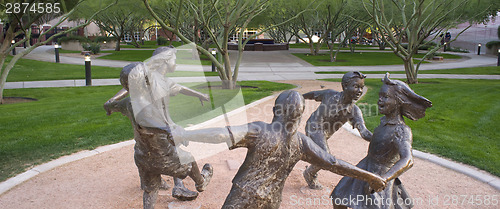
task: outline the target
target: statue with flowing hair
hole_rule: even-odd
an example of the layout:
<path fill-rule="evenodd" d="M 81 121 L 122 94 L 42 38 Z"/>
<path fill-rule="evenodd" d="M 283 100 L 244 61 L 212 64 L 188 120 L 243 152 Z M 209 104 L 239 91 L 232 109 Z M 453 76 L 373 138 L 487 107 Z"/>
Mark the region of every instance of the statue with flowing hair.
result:
<path fill-rule="evenodd" d="M 412 133 L 410 128 L 405 124 L 403 116 L 412 120 L 417 120 L 425 116 L 425 110 L 433 105 L 430 100 L 418 95 L 405 83 L 401 81 L 389 79 L 389 74 L 388 72 L 383 80 L 383 85 L 380 90 L 378 104 L 379 112 L 384 115 L 381 119 L 381 123 L 374 131 L 369 146 L 367 156 L 358 163 L 357 167 L 361 168 L 379 175 L 386 180 L 386 188 L 379 192 L 374 191 L 366 182 L 349 177 L 342 178 L 335 188 L 331 195 L 332 200 L 335 208 L 381 208 L 410 208 L 414 206 L 408 193 L 402 184 L 398 177 L 411 168 L 413 164 L 412 147 Z M 357 201 L 348 201 L 353 198 Z"/>
<path fill-rule="evenodd" d="M 197 191 L 201 192 L 205 190 L 213 174 L 213 170 L 211 164 L 205 164 L 201 173 L 191 153 L 178 148 L 181 143 L 187 143 L 180 139 L 185 130 L 173 122 L 168 111 L 170 96 L 174 96 L 180 93 L 198 98 L 202 101 L 209 101 L 209 96 L 175 83 L 164 75 L 175 70 L 175 48 L 161 47 L 154 51 L 153 56 L 144 62 L 131 63 L 123 68 L 120 75 L 120 82 L 123 88 L 103 105 L 108 115 L 114 112 L 120 112 L 129 118 L 134 129 L 134 138 L 136 142 L 134 149 L 134 159 L 139 171 L 141 187 L 144 191 L 143 200 L 144 208 L 154 208 L 158 193 L 158 189 L 169 187 L 160 175 L 166 175 L 174 177 L 175 186 L 172 191 L 172 196 L 181 200 L 192 200 L 199 196 L 197 192 L 191 191 L 184 186 L 182 180 L 188 176 L 195 181 Z"/>

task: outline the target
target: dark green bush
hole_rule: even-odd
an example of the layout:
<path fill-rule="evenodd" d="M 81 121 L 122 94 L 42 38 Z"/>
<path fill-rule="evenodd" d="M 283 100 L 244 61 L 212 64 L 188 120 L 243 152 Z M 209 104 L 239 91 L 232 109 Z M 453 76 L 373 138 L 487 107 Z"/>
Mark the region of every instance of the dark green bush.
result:
<path fill-rule="evenodd" d="M 91 42 L 89 43 L 83 43 L 82 46 L 86 51 L 90 51 L 93 54 L 98 54 L 100 51 L 100 47 L 101 47 L 99 43 Z"/>
<path fill-rule="evenodd" d="M 114 37 L 98 36 L 93 40 L 96 42 L 100 43 L 106 41 L 108 42 L 111 41 L 116 39 Z"/>
<path fill-rule="evenodd" d="M 166 45 L 168 41 L 166 38 L 162 37 L 158 37 L 157 40 L 157 44 L 160 45 Z"/>
<path fill-rule="evenodd" d="M 500 41 L 489 41 L 491 42 L 487 42 L 486 46 L 488 49 L 492 49 L 493 46 L 500 46 Z"/>
<path fill-rule="evenodd" d="M 61 43 L 72 41 L 80 41 L 80 43 L 85 43 L 90 42 L 90 39 L 86 38 L 88 37 L 78 36 L 68 36 L 64 37 L 58 38 L 58 42 Z"/>

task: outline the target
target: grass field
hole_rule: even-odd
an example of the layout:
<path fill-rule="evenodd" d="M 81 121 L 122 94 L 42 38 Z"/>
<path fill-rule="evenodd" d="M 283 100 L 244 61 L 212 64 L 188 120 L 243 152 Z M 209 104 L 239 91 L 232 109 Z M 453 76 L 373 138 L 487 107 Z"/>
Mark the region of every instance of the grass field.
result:
<path fill-rule="evenodd" d="M 118 85 L 101 87 L 46 88 L 36 89 L 23 89 L 5 90 L 5 97 L 29 97 L 39 99 L 35 102 L 0 105 L 0 156 L 0 181 L 4 181 L 9 177 L 22 172 L 26 169 L 53 159 L 82 150 L 92 149 L 104 145 L 131 139 L 133 135 L 129 120 L 118 112 L 107 117 L 102 106 L 108 99 L 121 89 Z M 194 124 L 215 117 L 209 113 L 212 107 L 216 108 L 236 94 L 231 90 L 209 90 L 205 88 L 200 89 L 195 86 L 189 86 L 200 92 L 210 93 L 214 99 L 214 106 L 207 102 L 203 107 L 197 98 L 180 95 L 173 97 L 170 107 L 174 121 L 182 121 L 181 126 L 190 123 Z M 250 82 L 240 82 L 239 85 L 254 86 L 259 88 L 246 88 L 242 90 L 245 104 L 270 95 L 276 91 L 293 88 L 293 85 L 260 81 L 252 81 Z M 227 112 L 238 107 L 234 106 L 227 107 Z M 215 82 L 211 85 L 221 85 Z M 194 117 L 200 115 L 204 117 Z"/>
<path fill-rule="evenodd" d="M 83 65 L 78 65 L 55 63 L 38 61 L 26 59 L 20 59 L 16 64 L 12 70 L 11 70 L 7 79 L 8 82 L 25 81 L 59 80 L 85 79 L 85 69 Z M 92 78 L 96 79 L 119 78 L 119 75 L 122 68 L 96 66 L 92 66 Z M 170 77 L 184 77 L 203 76 L 200 72 L 180 71 L 176 71 L 173 73 L 166 74 Z M 217 76 L 217 72 L 204 72 L 205 76 Z M 6 61 L 10 61 L 9 57 Z"/>
<path fill-rule="evenodd" d="M 100 59 L 116 60 L 129 61 L 140 61 L 140 62 L 144 61 L 148 59 L 152 56 L 154 50 L 123 50 L 119 51 L 107 51 L 108 53 L 112 53 L 112 54 L 99 57 L 97 58 Z M 196 60 L 191 60 L 187 53 L 178 53 L 176 54 L 177 58 L 176 62 L 179 64 L 198 64 L 200 63 Z M 204 55 L 200 55 L 200 61 L 202 65 L 211 65 L 212 62 Z"/>
<path fill-rule="evenodd" d="M 314 56 L 309 54 L 297 53 L 291 53 L 294 55 L 315 66 L 363 66 L 386 65 L 402 65 L 403 61 L 393 53 L 381 52 L 357 52 L 353 53 L 347 52 L 340 52 L 337 57 L 337 62 L 330 62 L 330 54 L 321 54 Z M 440 54 L 446 59 L 460 59 L 461 56 L 450 54 Z M 413 58 L 423 58 L 424 54 L 418 54 Z M 428 63 L 426 60 L 422 63 Z M 416 59 L 415 62 L 419 62 Z"/>
<path fill-rule="evenodd" d="M 417 93 L 427 98 L 433 102 L 433 107 L 428 109 L 425 117 L 417 121 L 405 120 L 412 129 L 413 135 L 413 145 L 415 149 L 436 154 L 483 169 L 495 175 L 500 177 L 500 135 L 497 129 L 500 122 L 500 81 L 494 80 L 419 79 L 420 84 L 411 85 L 412 89 Z M 379 119 L 382 115 L 377 115 L 376 104 L 378 97 L 378 92 L 382 84 L 381 79 L 367 79 L 365 83 L 369 89 L 367 94 L 358 104 L 363 110 L 367 126 L 371 131 L 380 123 Z M 372 108 L 362 108 L 367 106 Z"/>
<path fill-rule="evenodd" d="M 419 71 L 419 74 L 457 74 L 480 75 L 500 75 L 500 67 L 498 66 L 487 66 L 489 67 L 485 67 L 463 68 L 450 69 L 432 70 L 423 70 Z M 343 71 L 324 71 L 320 72 L 314 72 L 317 74 L 344 74 L 347 72 Z M 362 73 L 367 74 L 384 74 L 388 71 L 362 71 Z M 405 71 L 390 71 L 391 74 L 405 74 Z"/>

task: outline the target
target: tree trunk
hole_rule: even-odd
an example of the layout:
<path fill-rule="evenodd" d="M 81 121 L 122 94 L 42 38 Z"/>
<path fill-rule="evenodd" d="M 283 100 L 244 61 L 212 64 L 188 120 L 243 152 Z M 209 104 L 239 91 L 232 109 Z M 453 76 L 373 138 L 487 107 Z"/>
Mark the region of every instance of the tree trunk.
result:
<path fill-rule="evenodd" d="M 236 81 L 234 80 L 222 80 L 222 88 L 225 89 L 234 89 L 236 86 Z"/>
<path fill-rule="evenodd" d="M 120 51 L 120 45 L 121 37 L 119 36 L 116 41 L 115 50 L 116 51 Z"/>
<path fill-rule="evenodd" d="M 416 84 L 418 83 L 417 74 L 413 61 L 413 58 L 411 57 L 408 59 L 404 59 L 405 73 L 406 71 L 407 80 L 409 84 Z"/>

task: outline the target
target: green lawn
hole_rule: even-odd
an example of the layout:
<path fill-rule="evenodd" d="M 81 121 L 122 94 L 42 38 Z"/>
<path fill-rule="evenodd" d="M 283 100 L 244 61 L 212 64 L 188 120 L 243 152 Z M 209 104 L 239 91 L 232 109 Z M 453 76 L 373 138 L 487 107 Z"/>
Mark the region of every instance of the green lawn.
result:
<path fill-rule="evenodd" d="M 105 51 L 108 53 L 112 53 L 112 54 L 99 57 L 97 58 L 100 59 L 116 60 L 129 61 L 140 61 L 140 62 L 144 61 L 152 56 L 154 50 L 122 50 L 120 51 Z M 197 60 L 191 60 L 187 53 L 177 53 L 177 58 L 176 62 L 179 64 L 198 64 Z M 212 62 L 204 55 L 200 55 L 200 60 L 202 65 L 211 65 Z"/>
<path fill-rule="evenodd" d="M 419 74 L 459 74 L 480 75 L 500 75 L 500 67 L 498 66 L 487 66 L 489 67 L 485 67 L 463 68 L 450 69 L 434 70 L 423 70 L 419 71 Z M 347 72 L 337 71 L 325 71 L 323 72 L 314 72 L 317 74 L 343 74 Z M 388 71 L 365 71 L 361 73 L 368 74 L 384 74 Z M 390 71 L 391 74 L 405 74 L 405 71 Z"/>
<path fill-rule="evenodd" d="M 292 48 L 310 48 L 308 43 L 299 43 L 297 44 L 289 44 L 289 47 Z M 355 49 L 369 50 L 369 48 L 375 47 L 377 48 L 373 50 L 378 50 L 378 46 L 364 45 L 359 44 L 355 46 Z M 324 45 L 319 49 L 326 50 L 328 50 L 329 49 L 327 45 L 326 44 L 322 44 Z M 340 49 L 343 50 L 348 50 L 351 48 L 345 47 L 344 47 Z M 337 49 L 338 45 L 339 44 L 334 44 L 335 49 Z M 386 51 L 387 49 L 389 47 L 386 47 Z M 389 49 L 390 51 L 390 48 Z"/>
<path fill-rule="evenodd" d="M 162 46 L 167 46 L 165 45 L 157 45 L 157 41 L 146 41 L 145 40 L 144 45 L 140 45 L 142 49 L 143 48 L 148 48 L 155 49 Z M 136 48 L 136 47 L 130 44 L 121 44 L 120 48 Z M 182 42 L 173 41 L 172 44 L 175 47 L 181 46 L 182 44 Z M 168 42 L 167 43 L 168 45 Z"/>
<path fill-rule="evenodd" d="M 35 89 L 21 89 L 5 90 L 5 97 L 29 97 L 39 99 L 35 102 L 0 105 L 0 156 L 0 182 L 12 176 L 20 173 L 31 167 L 77 151 L 91 149 L 104 145 L 132 139 L 133 133 L 130 123 L 127 118 L 119 113 L 115 113 L 107 117 L 102 105 L 119 90 L 120 86 L 106 86 L 102 87 L 45 88 Z M 211 94 L 215 101 L 213 107 L 209 102 L 202 106 L 197 98 L 179 95 L 172 98 L 170 110 L 174 121 L 181 121 L 181 125 L 198 123 L 216 116 L 208 113 L 212 107 L 216 108 L 234 96 L 235 91 L 215 89 L 210 92 L 207 88 L 201 89 L 191 86 L 196 90 Z M 239 82 L 240 85 L 253 86 L 260 88 L 246 88 L 242 90 L 246 104 L 272 94 L 273 92 L 293 88 L 293 85 L 260 81 Z M 236 108 L 235 104 L 243 105 L 243 101 L 226 107 L 228 112 Z M 220 83 L 212 83 L 212 85 L 220 85 Z"/>
<path fill-rule="evenodd" d="M 24 59 L 20 59 L 16 64 L 12 70 L 11 70 L 7 79 L 8 82 L 23 81 L 59 80 L 85 79 L 85 69 L 83 65 L 77 65 L 46 62 Z M 121 68 L 108 67 L 96 66 L 92 66 L 92 78 L 95 79 L 118 78 L 121 70 Z M 183 77 L 204 76 L 200 72 L 180 71 L 176 71 L 173 73 L 166 74 L 170 77 Z M 204 72 L 205 76 L 217 76 L 217 73 L 209 72 Z M 11 57 L 7 57 L 7 61 L 10 61 Z"/>
<path fill-rule="evenodd" d="M 483 169 L 495 175 L 500 176 L 500 136 L 497 131 L 500 122 L 500 81 L 494 80 L 419 79 L 420 84 L 411 85 L 412 89 L 417 93 L 427 98 L 433 102 L 433 107 L 427 110 L 425 117 L 417 121 L 405 120 L 412 129 L 413 135 L 413 145 L 415 149 L 436 154 Z M 367 127 L 372 131 L 379 123 L 380 115 L 376 115 L 377 107 L 378 92 L 382 84 L 381 79 L 367 79 L 365 83 L 369 89 L 367 94 L 358 104 L 363 110 Z"/>
<path fill-rule="evenodd" d="M 378 52 L 358 52 L 354 53 L 346 52 L 340 52 L 337 58 L 337 62 L 330 62 L 330 54 L 320 54 L 316 56 L 313 56 L 309 54 L 297 53 L 291 53 L 294 55 L 302 59 L 315 66 L 361 66 L 384 65 L 402 65 L 403 61 L 398 57 L 392 53 Z"/>

